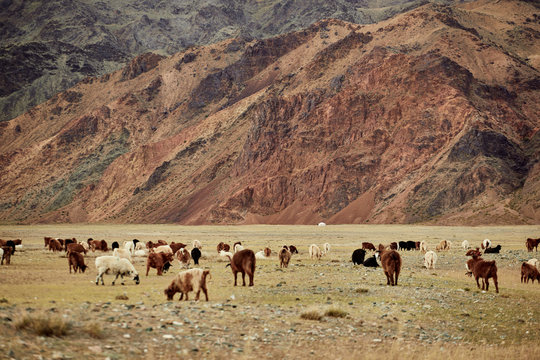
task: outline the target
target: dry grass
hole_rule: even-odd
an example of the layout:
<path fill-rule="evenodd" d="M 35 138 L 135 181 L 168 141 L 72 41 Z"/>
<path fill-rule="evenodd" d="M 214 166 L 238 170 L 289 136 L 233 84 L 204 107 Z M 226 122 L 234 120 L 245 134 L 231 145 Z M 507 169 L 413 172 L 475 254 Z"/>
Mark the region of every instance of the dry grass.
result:
<path fill-rule="evenodd" d="M 71 323 L 57 316 L 41 315 L 26 314 L 16 321 L 15 325 L 15 329 L 29 331 L 39 336 L 56 337 L 62 337 L 68 335 L 72 327 Z"/>
<path fill-rule="evenodd" d="M 540 351 L 538 343 L 540 312 L 537 303 L 540 287 L 520 283 L 520 261 L 534 256 L 524 250 L 524 238 L 540 232 L 540 227 L 457 228 L 401 226 L 328 226 L 323 228 L 303 226 L 189 227 L 167 225 L 129 226 L 112 225 L 58 226 L 47 225 L 31 227 L 0 226 L 0 238 L 22 238 L 26 249 L 13 257 L 12 265 L 0 267 L 0 330 L 10 336 L 24 333 L 25 341 L 35 343 L 33 354 L 39 354 L 45 345 L 32 331 L 18 332 L 13 324 L 1 320 L 22 309 L 33 308 L 35 314 L 55 308 L 66 322 L 74 325 L 68 335 L 70 346 L 55 341 L 51 348 L 61 348 L 67 355 L 92 357 L 88 350 L 90 339 L 100 339 L 100 343 L 115 348 L 124 344 L 129 354 L 111 351 L 103 357 L 134 358 L 202 357 L 211 359 L 227 357 L 250 358 L 265 351 L 270 357 L 292 358 L 305 357 L 305 349 L 316 349 L 318 358 L 327 354 L 339 358 L 366 357 L 357 349 L 374 347 L 371 358 L 430 358 L 430 348 L 443 348 L 445 357 L 491 359 L 496 354 L 505 354 L 512 358 L 529 358 Z M 134 264 L 141 275 L 140 286 L 126 278 L 126 286 L 111 286 L 112 276 L 105 275 L 105 286 L 95 286 L 94 258 L 102 253 L 90 253 L 84 258 L 89 268 L 85 274 L 69 274 L 66 255 L 44 251 L 42 235 L 55 237 L 102 238 L 110 242 L 136 238 L 144 241 L 161 239 L 186 243 L 198 238 L 204 246 L 201 267 L 210 269 L 212 276 L 208 283 L 210 302 L 167 302 L 163 292 L 179 268 L 177 263 L 171 272 L 159 278 L 154 271 L 145 277 L 145 259 L 135 259 Z M 361 242 L 386 243 L 396 240 L 424 240 L 434 247 L 441 239 L 449 238 L 456 244 L 466 239 L 479 242 L 487 237 L 503 245 L 503 253 L 496 257 L 499 270 L 500 294 L 479 292 L 473 280 L 465 275 L 463 250 L 456 248 L 440 254 L 436 270 L 423 269 L 421 252 L 401 252 L 403 264 L 399 287 L 388 287 L 382 270 L 351 265 L 350 254 Z M 296 244 L 301 254 L 293 256 L 289 269 L 280 269 L 276 254 L 265 260 L 257 260 L 254 287 L 234 287 L 232 273 L 217 256 L 215 245 L 221 241 L 229 243 L 240 241 L 255 252 L 268 245 L 274 252 L 284 244 Z M 162 335 L 171 333 L 187 343 L 186 336 L 208 342 L 195 353 L 162 340 Z M 307 248 L 310 243 L 332 243 L 332 252 L 320 261 L 308 259 Z M 164 325 L 192 317 L 198 313 L 197 329 Z M 0 346 L 0 352 L 11 348 L 18 356 L 28 351 L 12 342 Z M 324 340 L 325 346 L 319 349 L 313 343 Z M 133 346 L 134 339 L 140 339 L 144 346 Z M 102 331 L 111 327 L 121 331 Z M 371 339 L 381 339 L 382 346 Z M 132 338 L 121 338 L 129 333 Z"/>

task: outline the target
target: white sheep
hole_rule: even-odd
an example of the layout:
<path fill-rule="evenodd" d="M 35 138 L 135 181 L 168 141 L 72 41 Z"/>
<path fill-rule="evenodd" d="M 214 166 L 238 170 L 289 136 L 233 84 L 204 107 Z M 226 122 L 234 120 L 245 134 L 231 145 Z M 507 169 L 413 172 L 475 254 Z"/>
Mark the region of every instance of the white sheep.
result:
<path fill-rule="evenodd" d="M 258 259 L 267 259 L 263 250 L 260 251 L 256 253 L 255 254 L 255 258 Z"/>
<path fill-rule="evenodd" d="M 312 259 L 315 257 L 318 259 L 320 259 L 322 255 L 320 248 L 315 244 L 311 244 L 309 247 L 309 252 L 311 260 Z"/>
<path fill-rule="evenodd" d="M 242 250 L 244 250 L 244 247 L 242 245 L 238 244 L 237 243 L 234 247 L 234 253 L 236 253 Z"/>
<path fill-rule="evenodd" d="M 131 253 L 128 249 L 124 249 L 116 248 L 113 251 L 113 256 L 116 256 L 120 258 L 124 258 L 129 260 L 131 262 L 132 260 Z"/>
<path fill-rule="evenodd" d="M 138 285 L 140 281 L 138 273 L 130 261 L 124 258 L 120 258 L 116 256 L 101 256 L 96 258 L 95 263 L 98 274 L 96 278 L 96 285 L 98 285 L 100 278 L 102 285 L 104 285 L 103 276 L 105 273 L 109 274 L 116 275 L 115 279 L 112 281 L 112 285 L 115 285 L 115 282 L 120 275 L 122 281 L 122 285 L 124 285 L 124 276 L 133 276 L 133 279 Z"/>
<path fill-rule="evenodd" d="M 148 254 L 146 249 L 138 249 L 137 251 L 136 249 L 133 256 L 138 257 L 146 257 Z"/>
<path fill-rule="evenodd" d="M 468 250 L 470 248 L 470 244 L 469 244 L 468 240 L 464 240 L 462 243 L 462 247 L 464 250 Z"/>
<path fill-rule="evenodd" d="M 424 267 L 426 267 L 428 269 L 434 269 L 437 261 L 438 256 L 437 255 L 434 251 L 428 251 L 425 253 L 424 260 Z"/>

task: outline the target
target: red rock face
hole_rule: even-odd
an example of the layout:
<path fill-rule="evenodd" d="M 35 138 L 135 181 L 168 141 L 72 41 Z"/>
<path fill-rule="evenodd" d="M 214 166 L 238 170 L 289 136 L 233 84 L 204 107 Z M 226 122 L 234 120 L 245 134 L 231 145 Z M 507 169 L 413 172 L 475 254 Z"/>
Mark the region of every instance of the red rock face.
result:
<path fill-rule="evenodd" d="M 286 224 L 353 223 L 524 224 L 540 221 L 539 204 L 539 71 L 534 54 L 538 54 L 538 43 L 525 40 L 530 32 L 519 32 L 514 25 L 524 23 L 533 6 L 519 1 L 502 4 L 468 3 L 463 8 L 428 5 L 385 22 L 364 27 L 332 20 L 320 22 L 304 31 L 262 41 L 229 41 L 164 58 L 147 55 L 136 59 L 123 70 L 99 79 L 90 79 L 0 127 L 0 162 L 4 170 L 0 182 L 0 220 L 26 222 L 177 222 L 186 224 L 233 223 L 282 223 Z M 540 30 L 538 23 L 527 22 L 529 28 Z"/>

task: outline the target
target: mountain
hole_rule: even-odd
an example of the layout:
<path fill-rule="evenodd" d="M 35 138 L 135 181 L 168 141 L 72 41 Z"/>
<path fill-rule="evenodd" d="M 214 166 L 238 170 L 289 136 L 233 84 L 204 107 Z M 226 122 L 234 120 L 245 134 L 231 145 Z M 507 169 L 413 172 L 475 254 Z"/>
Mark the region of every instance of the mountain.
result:
<path fill-rule="evenodd" d="M 11 119 L 74 85 L 85 78 L 103 75 L 119 69 L 136 56 L 149 51 L 168 56 L 192 46 L 215 43 L 232 37 L 265 38 L 304 28 L 323 18 L 335 18 L 357 23 L 372 23 L 424 4 L 428 0 L 340 0 L 331 2 L 316 0 L 292 0 L 284 1 L 268 0 L 246 1 L 235 0 L 199 1 L 176 0 L 114 1 L 86 0 L 50 0 L 46 1 L 30 0 L 0 0 L 0 64 L 2 71 L 0 78 L 0 121 Z"/>
<path fill-rule="evenodd" d="M 168 57 L 153 53 L 141 54 L 119 71 L 85 80 L 13 120 L 0 123 L 0 220 L 7 223 L 74 222 L 224 224 L 279 223 L 289 224 L 338 223 L 534 224 L 540 221 L 540 101 L 540 8 L 533 2 L 503 0 L 466 3 L 453 6 L 428 4 L 378 23 L 364 26 L 338 20 L 322 20 L 302 30 L 261 40 L 239 37 L 205 46 L 193 47 Z"/>

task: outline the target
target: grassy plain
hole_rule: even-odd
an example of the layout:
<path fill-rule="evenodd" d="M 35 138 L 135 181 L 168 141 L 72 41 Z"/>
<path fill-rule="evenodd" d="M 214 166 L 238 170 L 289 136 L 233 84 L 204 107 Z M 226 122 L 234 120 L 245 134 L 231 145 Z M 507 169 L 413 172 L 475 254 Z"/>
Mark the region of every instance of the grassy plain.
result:
<path fill-rule="evenodd" d="M 540 255 L 527 253 L 524 245 L 526 237 L 539 237 L 540 226 L 460 227 L 356 225 L 330 226 L 203 226 L 191 227 L 172 225 L 40 225 L 36 226 L 0 226 L 0 239 L 23 238 L 24 250 L 12 257 L 12 265 L 0 267 L 0 331 L 12 341 L 0 343 L 0 358 L 109 358 L 113 359 L 154 358 L 344 358 L 463 358 L 488 359 L 499 358 L 540 359 L 540 285 L 519 283 L 521 262 Z M 109 243 L 137 238 L 142 241 L 162 239 L 190 244 L 196 238 L 203 244 L 202 267 L 211 269 L 211 278 L 208 284 L 210 301 L 167 302 L 163 290 L 180 268 L 177 262 L 172 271 L 159 278 L 153 268 L 147 278 L 144 258 L 133 261 L 141 276 L 141 284 L 137 286 L 129 279 L 124 286 L 111 286 L 112 276 L 105 276 L 105 286 L 96 286 L 94 259 L 103 253 L 89 253 L 85 259 L 89 267 L 85 274 L 69 274 L 66 255 L 43 250 L 43 236 L 105 239 Z M 423 268 L 423 254 L 417 251 L 401 252 L 403 266 L 398 287 L 388 287 L 382 270 L 352 265 L 350 254 L 365 241 L 387 244 L 393 241 L 426 241 L 432 250 L 441 239 L 452 240 L 453 248 L 448 252 L 440 252 L 435 271 Z M 478 246 L 485 237 L 502 246 L 501 254 L 487 254 L 483 257 L 497 259 L 500 293 L 496 295 L 493 285 L 487 293 L 478 290 L 473 280 L 465 275 L 465 255 L 459 244 L 465 239 Z M 231 244 L 237 241 L 257 252 L 267 245 L 273 252 L 269 260 L 258 260 L 254 287 L 234 287 L 231 271 L 217 255 L 215 247 L 221 241 Z M 52 337 L 37 335 L 35 331 L 22 325 L 36 318 L 50 318 L 52 323 L 62 320 L 66 323 L 67 335 Z M 279 269 L 276 252 L 284 244 L 295 244 L 301 253 L 293 256 L 289 269 Z M 312 242 L 321 246 L 326 242 L 331 243 L 331 251 L 319 261 L 309 259 L 307 249 Z"/>

